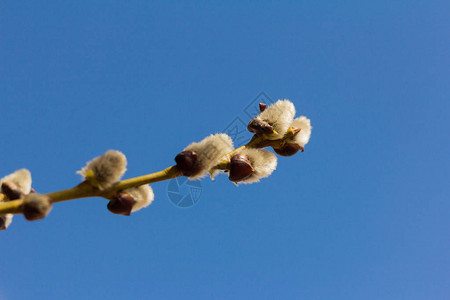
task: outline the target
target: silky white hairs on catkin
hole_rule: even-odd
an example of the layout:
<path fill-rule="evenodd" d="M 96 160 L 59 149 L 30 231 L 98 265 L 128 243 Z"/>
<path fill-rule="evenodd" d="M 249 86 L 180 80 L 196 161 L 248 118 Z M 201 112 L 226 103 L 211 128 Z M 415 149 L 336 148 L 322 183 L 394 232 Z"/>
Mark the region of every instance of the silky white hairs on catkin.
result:
<path fill-rule="evenodd" d="M 11 174 L 8 175 L 1 179 L 1 182 L 10 182 L 16 185 L 19 190 L 24 194 L 29 194 L 31 190 L 31 188 L 32 180 L 30 171 L 26 169 L 20 169 Z"/>
<path fill-rule="evenodd" d="M 23 213 L 24 217 L 28 220 L 38 220 L 46 217 L 52 209 L 52 204 L 51 200 L 48 196 L 41 194 L 31 193 L 24 199 L 23 208 Z"/>
<path fill-rule="evenodd" d="M 198 156 L 198 161 L 200 168 L 200 172 L 195 175 L 188 177 L 191 180 L 199 179 L 205 176 L 212 167 L 216 166 L 225 155 L 233 150 L 233 143 L 231 138 L 226 134 L 221 133 L 219 134 L 211 135 L 205 138 L 201 141 L 192 143 L 183 150 L 189 150 L 195 152 Z"/>
<path fill-rule="evenodd" d="M 247 156 L 252 166 L 255 171 L 247 178 L 243 180 L 238 182 L 238 183 L 248 183 L 246 184 L 257 182 L 262 178 L 269 177 L 276 168 L 277 164 L 277 159 L 276 155 L 269 151 L 265 150 L 258 149 L 252 148 L 246 148 L 239 152 L 239 154 L 243 154 Z"/>
<path fill-rule="evenodd" d="M 131 212 L 135 212 L 141 209 L 146 207 L 152 203 L 154 199 L 154 193 L 150 185 L 142 185 L 140 186 L 131 188 L 123 190 L 123 192 L 129 194 L 135 201 L 135 202 L 131 211 Z"/>
<path fill-rule="evenodd" d="M 13 214 L 7 214 L 3 216 L 0 216 L 0 219 L 3 219 L 0 222 L 1 223 L 3 223 L 3 227 L 0 227 L 0 230 L 4 230 L 8 228 L 12 222 L 13 216 Z"/>
<path fill-rule="evenodd" d="M 302 130 L 297 134 L 295 135 L 293 140 L 299 145 L 303 147 L 304 146 L 308 143 L 311 135 L 312 126 L 311 125 L 310 119 L 304 116 L 301 116 L 297 118 L 291 123 L 291 127 L 299 128 Z"/>
<path fill-rule="evenodd" d="M 279 100 L 267 108 L 261 113 L 260 112 L 259 117 L 269 123 L 278 134 L 280 137 L 284 135 L 293 119 L 295 115 L 295 107 L 293 103 L 286 99 L 284 100 Z"/>
<path fill-rule="evenodd" d="M 26 169 L 20 169 L 2 178 L 0 182 L 10 182 L 14 184 L 20 192 L 26 195 L 30 193 L 31 191 L 32 180 L 30 171 Z M 12 222 L 13 214 L 7 214 L 0 217 L 2 218 L 3 228 L 0 229 L 6 229 Z"/>
<path fill-rule="evenodd" d="M 102 189 L 107 188 L 120 179 L 126 170 L 127 162 L 126 156 L 122 152 L 114 150 L 109 150 L 104 154 L 90 161 L 79 171 L 77 173 L 81 174 L 85 179 L 94 181 L 93 184 L 99 184 Z M 92 179 L 90 176 L 89 171 L 92 171 Z"/>

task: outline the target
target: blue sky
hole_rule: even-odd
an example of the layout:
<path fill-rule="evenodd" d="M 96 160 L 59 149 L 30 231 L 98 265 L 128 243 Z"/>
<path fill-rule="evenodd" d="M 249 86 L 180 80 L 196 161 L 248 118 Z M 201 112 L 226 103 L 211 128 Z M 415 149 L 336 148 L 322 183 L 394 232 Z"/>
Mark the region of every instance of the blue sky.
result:
<path fill-rule="evenodd" d="M 295 103 L 298 112 L 311 118 L 314 129 L 306 151 L 289 158 L 279 158 L 277 171 L 257 184 L 234 186 L 225 176 L 201 181 L 201 197 L 195 206 L 183 209 L 172 205 L 167 195 L 168 182 L 152 184 L 156 197 L 153 205 L 127 218 L 108 213 L 105 199 L 92 198 L 56 204 L 47 219 L 30 223 L 18 215 L 9 229 L 0 233 L 0 299 L 446 299 L 450 298 L 449 141 L 450 5 L 444 1 L 328 1 L 226 2 L 74 1 L 3 1 L 0 5 L 0 137 L 1 176 L 23 167 L 31 169 L 34 189 L 44 193 L 75 186 L 80 179 L 76 172 L 89 160 L 112 148 L 123 151 L 129 160 L 127 178 L 157 171 L 174 164 L 173 157 L 191 142 L 226 129 L 235 118 L 248 122 L 245 108 L 262 92 L 273 101 L 286 98 Z"/>

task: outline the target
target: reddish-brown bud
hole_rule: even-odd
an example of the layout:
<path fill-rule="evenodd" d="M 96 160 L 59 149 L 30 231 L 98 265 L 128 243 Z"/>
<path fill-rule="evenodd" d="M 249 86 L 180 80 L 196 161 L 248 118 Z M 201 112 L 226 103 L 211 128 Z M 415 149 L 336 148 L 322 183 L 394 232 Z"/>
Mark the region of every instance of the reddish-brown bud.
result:
<path fill-rule="evenodd" d="M 132 209 L 135 202 L 134 198 L 128 194 L 127 193 L 119 192 L 111 198 L 109 203 L 108 203 L 107 207 L 109 211 L 115 214 L 121 215 L 128 216 L 131 214 Z"/>
<path fill-rule="evenodd" d="M 178 168 L 184 176 L 193 176 L 200 172 L 200 166 L 198 160 L 198 154 L 193 151 L 189 150 L 185 150 L 177 155 L 175 158 L 175 162 L 176 162 Z"/>
<path fill-rule="evenodd" d="M 6 228 L 6 216 L 0 216 L 0 230 L 6 230 L 7 226 Z"/>
<path fill-rule="evenodd" d="M 248 131 L 251 132 L 252 132 L 258 135 L 265 134 L 272 134 L 273 132 L 273 128 L 270 124 L 265 121 L 264 121 L 258 117 L 255 117 L 249 122 L 248 127 Z"/>
<path fill-rule="evenodd" d="M 24 195 L 20 190 L 14 183 L 9 181 L 4 181 L 1 186 L 1 190 L 6 196 L 9 200 L 14 200 L 22 198 Z"/>
<path fill-rule="evenodd" d="M 295 143 L 287 143 L 282 146 L 283 147 L 277 148 L 273 148 L 275 152 L 281 156 L 291 156 L 295 154 L 300 150 L 302 151 L 300 152 L 304 152 L 304 148 L 301 146 Z"/>
<path fill-rule="evenodd" d="M 247 178 L 253 174 L 254 170 L 247 156 L 248 155 L 240 154 L 236 154 L 231 157 L 230 161 L 229 180 L 234 182 L 238 182 L 243 180 Z"/>
<path fill-rule="evenodd" d="M 23 214 L 27 220 L 32 221 L 42 219 L 46 217 L 51 210 L 52 206 L 51 199 L 45 195 L 33 193 L 34 194 L 30 194 L 25 198 L 23 206 Z"/>
<path fill-rule="evenodd" d="M 267 105 L 263 103 L 259 103 L 259 108 L 261 113 L 262 112 L 266 109 Z"/>

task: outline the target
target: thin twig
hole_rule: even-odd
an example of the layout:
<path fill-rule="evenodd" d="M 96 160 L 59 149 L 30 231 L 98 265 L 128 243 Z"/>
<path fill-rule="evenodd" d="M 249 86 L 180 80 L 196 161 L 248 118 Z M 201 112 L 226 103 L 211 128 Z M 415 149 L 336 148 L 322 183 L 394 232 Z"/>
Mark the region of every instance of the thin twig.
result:
<path fill-rule="evenodd" d="M 130 188 L 174 178 L 181 176 L 181 173 L 176 166 L 172 166 L 164 170 L 141 176 L 120 181 L 116 183 L 111 187 L 105 190 L 100 190 L 94 187 L 86 181 L 72 188 L 46 194 L 51 199 L 53 203 L 76 199 L 90 197 L 98 197 L 109 198 L 119 191 Z M 18 214 L 22 213 L 24 198 L 5 202 L 0 202 L 0 215 L 9 214 L 7 213 Z"/>

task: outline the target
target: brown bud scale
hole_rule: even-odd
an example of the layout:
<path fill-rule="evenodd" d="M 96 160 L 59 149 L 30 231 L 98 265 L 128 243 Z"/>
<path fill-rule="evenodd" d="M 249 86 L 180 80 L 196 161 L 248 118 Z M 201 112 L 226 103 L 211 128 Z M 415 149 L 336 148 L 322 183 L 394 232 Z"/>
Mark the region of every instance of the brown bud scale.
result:
<path fill-rule="evenodd" d="M 258 117 L 255 117 L 249 122 L 248 127 L 248 131 L 251 132 L 252 132 L 258 135 L 266 134 L 270 134 L 273 133 L 273 128 L 270 124 L 263 120 Z"/>
<path fill-rule="evenodd" d="M 198 154 L 193 151 L 189 150 L 185 150 L 180 153 L 175 157 L 175 161 L 177 165 L 178 168 L 184 176 L 193 176 L 199 173 L 200 171 L 200 166 L 198 160 Z"/>
<path fill-rule="evenodd" d="M 259 108 L 261 113 L 266 109 L 267 105 L 263 103 L 259 103 Z"/>
<path fill-rule="evenodd" d="M 0 230 L 5 230 L 6 228 L 6 217 L 4 216 L 0 216 Z"/>
<path fill-rule="evenodd" d="M 121 215 L 128 216 L 131 214 L 132 209 L 135 202 L 134 198 L 128 194 L 127 193 L 119 192 L 111 198 L 109 203 L 108 203 L 107 207 L 109 211 L 115 214 Z"/>
<path fill-rule="evenodd" d="M 7 181 L 2 183 L 1 188 L 2 191 L 6 196 L 9 200 L 14 200 L 22 198 L 24 195 L 14 183 L 12 182 Z"/>
<path fill-rule="evenodd" d="M 236 154 L 231 157 L 230 161 L 230 165 L 229 180 L 234 182 L 238 182 L 244 180 L 253 174 L 255 170 L 253 168 L 247 156 L 248 155 L 240 154 Z"/>
<path fill-rule="evenodd" d="M 304 148 L 301 146 L 297 144 L 293 143 L 286 143 L 288 144 L 284 144 L 282 147 L 278 148 L 273 148 L 275 152 L 281 156 L 291 156 L 295 154 L 300 150 L 302 151 L 300 152 L 304 152 Z"/>

